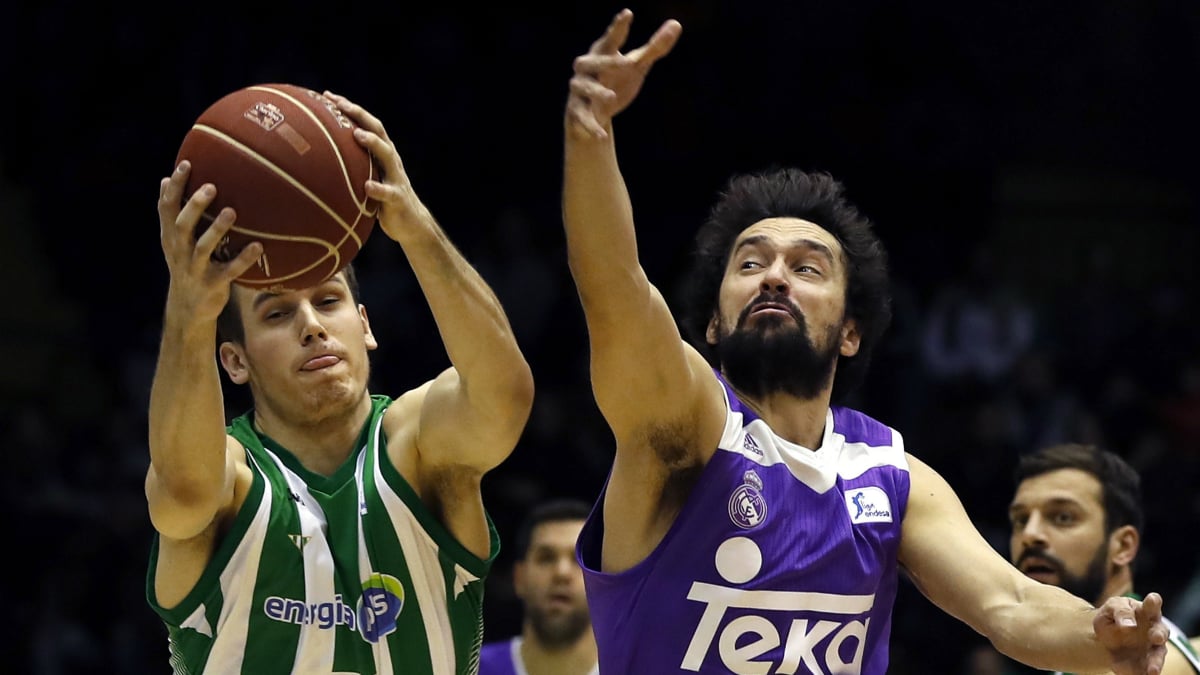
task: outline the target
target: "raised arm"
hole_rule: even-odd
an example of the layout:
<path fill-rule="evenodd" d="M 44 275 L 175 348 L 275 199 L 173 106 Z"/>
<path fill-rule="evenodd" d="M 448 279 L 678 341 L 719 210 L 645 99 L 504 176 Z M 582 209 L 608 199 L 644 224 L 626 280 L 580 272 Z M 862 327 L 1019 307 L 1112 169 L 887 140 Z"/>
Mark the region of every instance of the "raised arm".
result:
<path fill-rule="evenodd" d="M 1112 598 L 1098 609 L 1060 588 L 1030 579 L 1004 559 L 977 531 L 950 486 L 931 467 L 909 455 L 911 490 L 903 525 L 899 560 L 915 584 L 932 602 L 988 638 L 998 650 L 1019 661 L 1041 669 L 1083 673 L 1112 672 L 1122 675 L 1157 675 L 1161 670 L 1166 649 L 1167 627 L 1161 622 L 1161 597 L 1151 593 L 1142 604 L 1129 598 Z"/>
<path fill-rule="evenodd" d="M 591 349 L 591 379 L 595 398 L 616 439 L 616 455 L 605 505 L 606 518 L 624 523 L 622 529 L 606 531 L 602 565 L 611 572 L 629 567 L 650 551 L 668 527 L 675 511 L 659 497 L 672 469 L 692 465 L 710 456 L 721 433 L 723 398 L 717 381 L 702 356 L 683 341 L 666 302 L 640 265 L 631 204 L 617 161 L 611 119 L 633 102 L 653 64 L 672 50 L 682 28 L 675 20 L 663 23 L 645 45 L 622 54 L 633 14 L 623 9 L 584 55 L 576 58 L 565 113 L 563 212 L 569 265 L 584 311 Z"/>
<path fill-rule="evenodd" d="M 633 13 L 624 9 L 585 55 L 576 58 L 566 110 L 563 210 L 569 264 L 584 310 L 590 339 L 592 384 L 599 406 L 618 439 L 618 453 L 627 437 L 645 432 L 648 425 L 681 421 L 693 417 L 700 397 L 714 398 L 715 383 L 707 366 L 682 340 L 666 302 L 640 266 L 631 203 L 617 162 L 611 118 L 633 102 L 653 64 L 672 49 L 682 29 L 676 21 L 666 21 L 646 44 L 623 55 L 620 50 L 628 36 Z"/>
<path fill-rule="evenodd" d="M 454 466 L 481 474 L 496 466 L 511 453 L 522 432 L 532 406 L 533 386 L 531 371 L 518 346 L 508 320 L 496 296 L 475 269 L 464 258 L 414 192 L 399 154 L 380 120 L 346 98 L 326 92 L 341 108 L 361 125 L 356 137 L 373 155 L 382 168 L 383 181 L 367 181 L 367 194 L 380 202 L 379 226 L 387 236 L 400 244 L 429 305 L 452 366 L 436 378 L 424 393 L 415 443 L 421 466 L 426 469 Z"/>
<path fill-rule="evenodd" d="M 231 292 L 231 282 L 252 265 L 261 253 L 261 245 L 254 242 L 228 263 L 213 262 L 212 252 L 233 224 L 235 215 L 226 208 L 197 241 L 193 234 L 200 216 L 217 194 L 214 185 L 201 186 L 181 209 L 182 193 L 191 164 L 183 162 L 161 183 L 158 205 L 161 241 L 170 275 L 159 354 L 151 390 L 149 410 L 149 438 L 150 464 L 145 485 L 151 521 L 159 533 L 172 540 L 188 541 L 210 528 L 219 512 L 233 500 L 233 469 L 240 446 L 228 453 L 225 429 L 224 406 L 216 357 L 216 321 Z"/>

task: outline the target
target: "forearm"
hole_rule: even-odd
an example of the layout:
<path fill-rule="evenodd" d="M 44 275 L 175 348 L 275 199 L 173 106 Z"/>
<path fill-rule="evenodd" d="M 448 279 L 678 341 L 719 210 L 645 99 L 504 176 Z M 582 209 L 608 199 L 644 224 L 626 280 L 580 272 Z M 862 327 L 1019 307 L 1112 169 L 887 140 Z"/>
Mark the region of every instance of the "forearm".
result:
<path fill-rule="evenodd" d="M 427 301 L 450 360 L 461 377 L 475 390 L 498 388 L 503 395 L 528 373 L 528 367 L 519 349 L 509 321 L 496 295 L 449 239 L 433 218 L 425 211 L 420 219 L 405 228 L 400 243 Z"/>
<path fill-rule="evenodd" d="M 569 265 L 579 291 L 585 311 L 591 314 L 603 309 L 598 300 L 628 301 L 633 298 L 646 298 L 648 282 L 640 266 L 630 197 L 619 168 L 611 127 L 606 138 L 598 139 L 568 125 L 565 142 L 563 202 L 562 206 Z"/>
<path fill-rule="evenodd" d="M 210 322 L 195 322 L 185 316 L 186 311 L 168 307 L 159 354 L 151 389 L 149 411 L 149 445 L 152 471 L 158 486 L 174 499 L 184 503 L 203 504 L 217 499 L 224 488 L 226 438 L 223 399 L 215 356 L 215 325 Z"/>
<path fill-rule="evenodd" d="M 1096 640 L 1093 625 L 1096 610 L 1080 599 L 1054 586 L 1037 584 L 1022 590 L 1022 597 L 1019 602 L 995 611 L 989 637 L 998 650 L 1021 662 L 1041 669 L 1081 673 L 1111 671 L 1110 653 Z"/>

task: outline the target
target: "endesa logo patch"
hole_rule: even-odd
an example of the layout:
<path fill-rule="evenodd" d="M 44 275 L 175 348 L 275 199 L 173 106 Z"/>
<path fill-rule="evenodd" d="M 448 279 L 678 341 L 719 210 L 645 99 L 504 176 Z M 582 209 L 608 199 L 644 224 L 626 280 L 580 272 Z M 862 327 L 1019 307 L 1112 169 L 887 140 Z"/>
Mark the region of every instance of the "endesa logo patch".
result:
<path fill-rule="evenodd" d="M 888 496 L 880 487 L 868 486 L 845 491 L 844 496 L 851 522 L 855 524 L 874 522 L 893 522 L 893 512 Z"/>

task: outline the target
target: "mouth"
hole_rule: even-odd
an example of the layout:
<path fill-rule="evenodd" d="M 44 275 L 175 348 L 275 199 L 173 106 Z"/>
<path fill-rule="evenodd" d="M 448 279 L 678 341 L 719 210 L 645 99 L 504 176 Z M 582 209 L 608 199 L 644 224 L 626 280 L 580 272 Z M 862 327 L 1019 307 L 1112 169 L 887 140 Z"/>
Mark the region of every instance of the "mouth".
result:
<path fill-rule="evenodd" d="M 1029 577 L 1044 583 L 1050 583 L 1058 580 L 1059 575 L 1059 571 L 1058 567 L 1049 562 L 1041 558 L 1031 557 L 1022 562 L 1018 568 Z"/>
<path fill-rule="evenodd" d="M 752 306 L 749 315 L 753 316 L 767 314 L 780 314 L 788 316 L 794 316 L 790 307 L 780 303 L 766 302 L 768 303 L 762 303 Z"/>
<path fill-rule="evenodd" d="M 329 354 L 324 354 L 312 358 L 304 362 L 300 369 L 303 371 L 316 371 L 331 367 L 341 362 L 341 358 L 335 355 Z"/>

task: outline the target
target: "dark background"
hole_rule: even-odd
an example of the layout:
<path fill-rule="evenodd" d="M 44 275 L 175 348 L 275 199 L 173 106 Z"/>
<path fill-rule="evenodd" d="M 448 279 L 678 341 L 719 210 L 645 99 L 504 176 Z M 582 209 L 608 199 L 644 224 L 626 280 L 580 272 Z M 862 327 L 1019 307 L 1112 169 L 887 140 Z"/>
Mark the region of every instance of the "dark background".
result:
<path fill-rule="evenodd" d="M 1194 634 L 1200 631 L 1196 537 L 1200 516 L 1200 320 L 1198 316 L 1197 132 L 1193 90 L 1200 74 L 1200 13 L 1190 2 L 743 2 L 636 2 L 632 46 L 669 17 L 684 23 L 683 37 L 617 124 L 618 148 L 638 217 L 641 258 L 650 277 L 674 303 L 692 234 L 728 175 L 781 163 L 831 171 L 875 223 L 892 256 L 898 316 L 880 348 L 858 407 L 904 432 L 908 449 L 946 475 L 984 535 L 1006 553 L 1009 473 L 1019 453 L 1059 440 L 1101 441 L 1144 472 L 1148 516 L 1136 589 L 1163 591 L 1167 614 Z M 384 120 L 424 201 L 501 297 L 535 372 L 539 393 L 525 438 L 509 460 L 485 480 L 485 498 L 506 542 L 527 506 L 546 496 L 595 497 L 611 458 L 611 442 L 586 385 L 586 335 L 565 261 L 559 207 L 562 108 L 571 66 L 621 5 L 555 2 L 553 8 L 314 2 L 142 6 L 20 1 L 0 9 L 0 69 L 7 95 L 0 132 L 0 279 L 6 292 L 0 341 L 0 443 L 8 459 L 3 488 L 7 560 L 2 663 L 20 673 L 167 673 L 166 634 L 143 599 L 149 527 L 144 500 L 146 404 L 167 280 L 156 231 L 156 191 L 193 119 L 218 97 L 252 83 L 287 82 L 345 93 Z M 397 395 L 448 365 L 432 322 L 398 247 L 380 235 L 371 237 L 357 263 L 381 348 L 374 356 L 373 390 Z M 893 625 L 893 673 L 970 673 L 965 656 L 979 638 L 903 584 Z M 516 633 L 521 615 L 508 583 L 510 556 L 502 551 L 489 585 L 486 624 L 490 639 Z M 240 413 L 244 392 L 230 391 L 229 408 Z"/>

